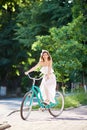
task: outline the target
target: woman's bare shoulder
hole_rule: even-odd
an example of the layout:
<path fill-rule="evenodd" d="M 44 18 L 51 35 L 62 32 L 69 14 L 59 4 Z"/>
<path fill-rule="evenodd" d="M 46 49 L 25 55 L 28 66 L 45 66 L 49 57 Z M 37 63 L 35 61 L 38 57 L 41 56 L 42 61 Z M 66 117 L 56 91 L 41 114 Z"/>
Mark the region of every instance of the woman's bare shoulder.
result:
<path fill-rule="evenodd" d="M 43 61 L 39 61 L 39 65 L 42 66 L 43 66 Z"/>

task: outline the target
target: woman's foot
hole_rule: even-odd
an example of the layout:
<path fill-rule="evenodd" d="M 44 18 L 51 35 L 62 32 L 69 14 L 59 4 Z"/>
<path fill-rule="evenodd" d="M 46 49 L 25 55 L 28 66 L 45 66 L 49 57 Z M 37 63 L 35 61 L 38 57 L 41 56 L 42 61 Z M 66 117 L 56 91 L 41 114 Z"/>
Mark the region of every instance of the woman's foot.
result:
<path fill-rule="evenodd" d="M 47 109 L 40 107 L 39 110 L 41 110 L 43 112 Z"/>
<path fill-rule="evenodd" d="M 50 103 L 50 102 L 47 98 L 44 102 L 45 105 L 49 105 Z"/>

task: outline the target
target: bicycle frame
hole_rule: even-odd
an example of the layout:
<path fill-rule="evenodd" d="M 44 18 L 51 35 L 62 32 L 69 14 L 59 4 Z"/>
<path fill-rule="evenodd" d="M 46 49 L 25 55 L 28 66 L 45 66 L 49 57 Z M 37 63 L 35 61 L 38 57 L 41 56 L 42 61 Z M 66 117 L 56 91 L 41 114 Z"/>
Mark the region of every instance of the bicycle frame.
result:
<path fill-rule="evenodd" d="M 23 100 L 21 106 L 20 113 L 23 120 L 26 120 L 28 117 L 32 109 L 34 95 L 37 99 L 37 101 L 38 105 L 42 108 L 44 108 L 43 110 L 47 109 L 52 116 L 56 117 L 60 115 L 63 111 L 64 105 L 64 100 L 63 96 L 60 92 L 56 92 L 55 97 L 55 103 L 50 102 L 49 104 L 44 103 L 44 102 L 41 91 L 39 87 L 35 85 L 35 81 L 40 79 L 43 77 L 38 78 L 34 78 L 30 77 L 30 76 L 28 73 L 28 77 L 33 80 L 33 83 L 30 91 L 29 91 L 24 95 Z"/>
<path fill-rule="evenodd" d="M 28 77 L 33 80 L 32 87 L 30 91 L 32 92 L 32 96 L 30 100 L 30 104 L 32 104 L 34 95 L 36 96 L 37 100 L 38 103 L 40 107 L 44 107 L 44 104 L 42 102 L 44 101 L 40 90 L 39 86 L 36 86 L 35 83 L 36 80 L 39 80 L 43 77 L 38 78 L 34 78 L 30 77 L 29 73 L 28 76 Z"/>
<path fill-rule="evenodd" d="M 44 100 L 43 99 L 39 86 L 36 86 L 35 83 L 36 80 L 39 80 L 43 77 L 37 78 L 39 79 L 30 77 L 29 73 L 28 76 L 28 77 L 33 80 L 32 86 L 31 90 L 33 94 L 32 95 L 31 101 L 33 101 L 34 94 L 37 98 L 37 101 L 40 107 L 44 108 L 44 107 L 48 109 L 57 105 L 58 103 L 59 102 L 53 103 L 49 102 L 51 103 L 48 105 L 43 103 Z M 40 98 L 38 95 L 39 92 Z"/>
<path fill-rule="evenodd" d="M 43 101 L 42 95 L 40 90 L 38 86 L 32 85 L 31 92 L 32 90 L 32 94 L 31 101 L 33 101 L 34 94 L 36 96 L 38 104 L 39 104 L 39 106 L 43 107 L 42 103 Z"/>
<path fill-rule="evenodd" d="M 58 102 L 54 103 L 50 103 L 49 105 L 44 104 L 44 101 L 40 90 L 38 86 L 32 85 L 32 90 L 31 88 L 32 94 L 32 98 L 31 96 L 30 104 L 32 104 L 34 95 L 36 96 L 37 100 L 38 103 L 40 107 L 48 109 L 54 106 L 58 105 Z"/>
<path fill-rule="evenodd" d="M 38 80 L 42 78 L 42 77 L 38 79 L 34 78 L 31 78 L 29 74 L 28 73 L 28 77 L 33 80 L 33 82 L 32 87 L 30 91 L 32 92 L 32 96 L 30 100 L 30 104 L 32 104 L 34 95 L 36 96 L 38 104 L 40 107 L 44 108 L 44 107 L 48 109 L 52 107 L 57 105 L 58 103 L 59 102 L 54 103 L 50 103 L 49 105 L 44 104 L 44 101 L 40 90 L 39 86 L 36 86 L 35 84 L 35 80 Z"/>
<path fill-rule="evenodd" d="M 38 104 L 40 107 L 49 109 L 50 108 L 57 105 L 58 103 L 59 102 L 53 103 L 48 104 L 50 105 L 45 105 L 44 102 L 40 89 L 38 86 L 32 85 L 31 92 L 32 92 L 32 96 L 30 100 L 30 104 L 32 104 L 34 95 L 36 96 Z"/>

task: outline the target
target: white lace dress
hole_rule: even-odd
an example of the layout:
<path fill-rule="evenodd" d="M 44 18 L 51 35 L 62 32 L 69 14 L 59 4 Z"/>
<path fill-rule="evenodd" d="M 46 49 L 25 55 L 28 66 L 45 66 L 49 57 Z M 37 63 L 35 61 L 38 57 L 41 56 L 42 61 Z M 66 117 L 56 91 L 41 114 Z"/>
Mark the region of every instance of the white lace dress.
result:
<path fill-rule="evenodd" d="M 46 100 L 47 98 L 46 93 L 46 89 L 48 91 L 48 95 L 49 101 L 55 103 L 54 96 L 55 98 L 56 86 L 56 78 L 53 72 L 54 72 L 52 68 L 51 69 L 51 73 L 49 79 L 46 78 L 46 75 L 48 71 L 48 66 L 43 66 L 45 67 L 42 67 L 40 71 L 44 74 L 40 87 L 40 88 L 42 95 L 43 99 Z"/>

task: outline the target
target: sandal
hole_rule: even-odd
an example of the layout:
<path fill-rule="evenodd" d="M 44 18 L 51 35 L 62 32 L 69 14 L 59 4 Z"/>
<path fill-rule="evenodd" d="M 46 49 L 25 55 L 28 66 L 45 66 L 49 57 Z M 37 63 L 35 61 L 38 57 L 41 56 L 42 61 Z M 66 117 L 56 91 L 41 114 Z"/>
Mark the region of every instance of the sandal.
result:
<path fill-rule="evenodd" d="M 39 110 L 41 110 L 43 112 L 47 109 L 45 108 L 40 107 Z"/>
<path fill-rule="evenodd" d="M 45 105 L 49 105 L 50 103 L 50 102 L 47 98 L 44 102 Z"/>

